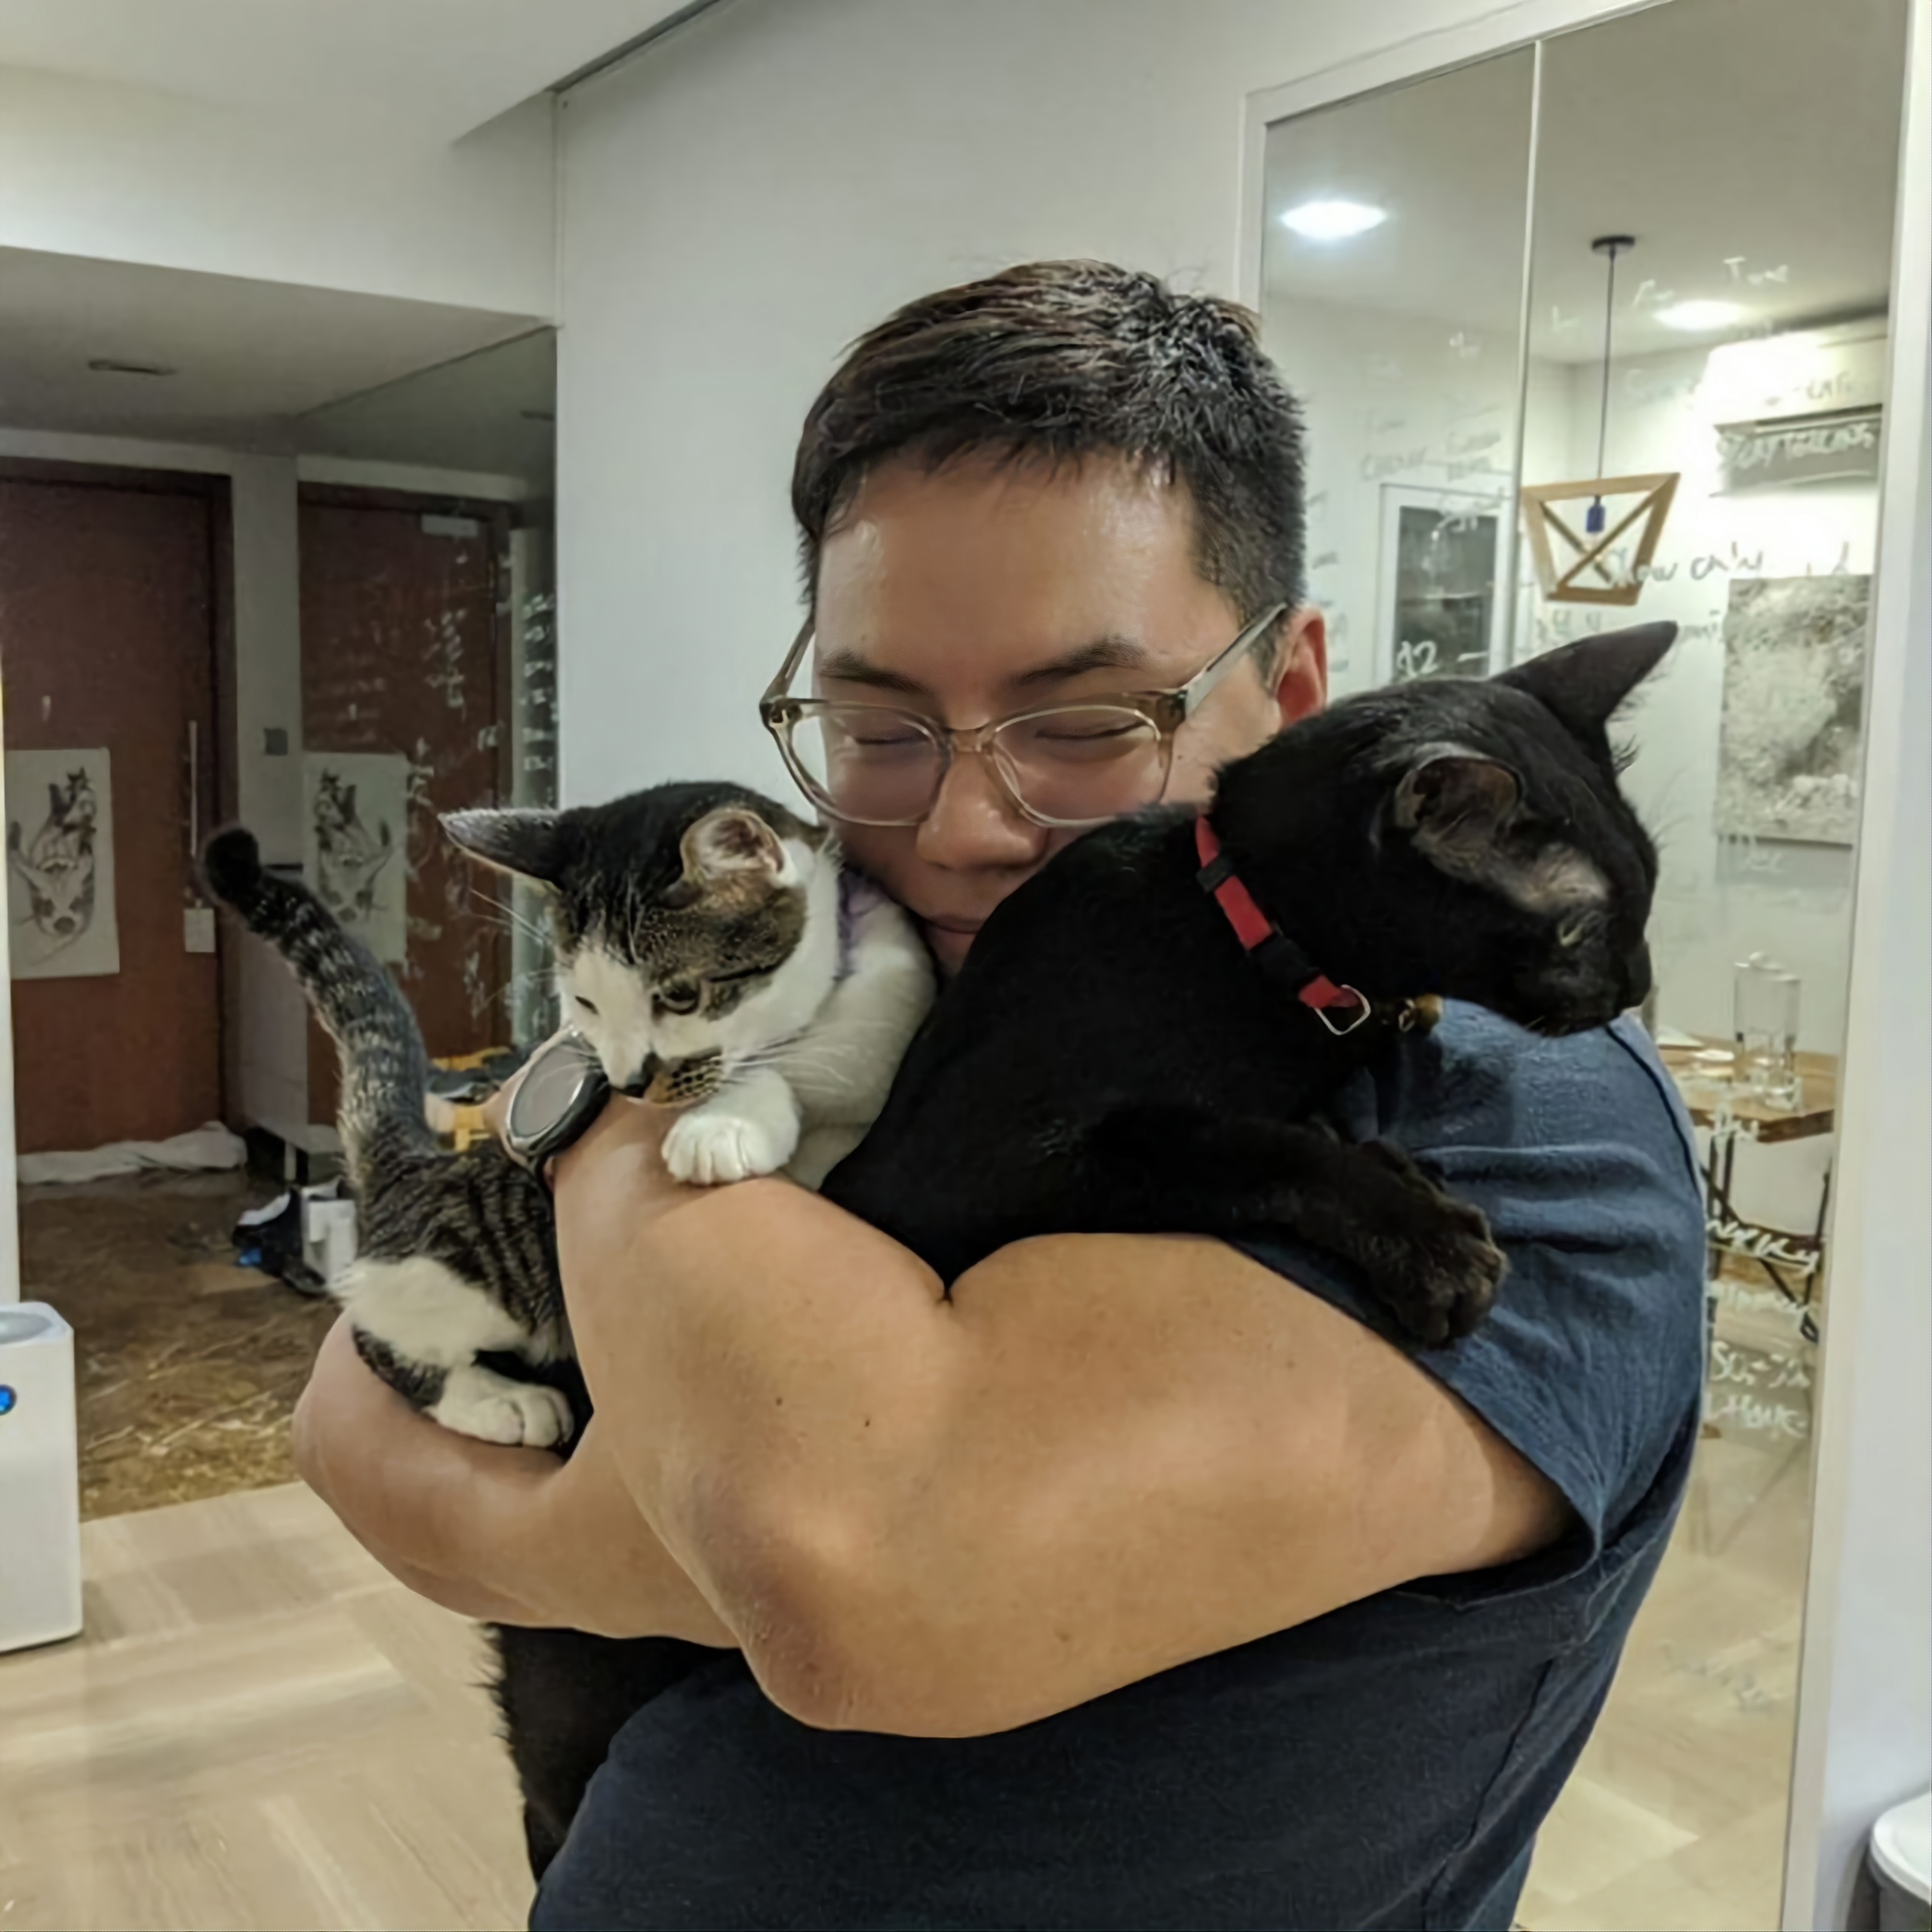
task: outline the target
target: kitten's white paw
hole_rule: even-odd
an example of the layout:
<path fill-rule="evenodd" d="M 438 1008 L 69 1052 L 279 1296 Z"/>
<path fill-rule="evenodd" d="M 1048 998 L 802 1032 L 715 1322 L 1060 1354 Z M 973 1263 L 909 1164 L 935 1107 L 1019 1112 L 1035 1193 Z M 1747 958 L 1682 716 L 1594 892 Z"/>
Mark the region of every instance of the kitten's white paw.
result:
<path fill-rule="evenodd" d="M 798 1143 L 796 1118 L 781 1122 L 751 1119 L 705 1108 L 682 1116 L 669 1130 L 663 1147 L 666 1168 L 676 1180 L 700 1185 L 728 1183 L 775 1172 L 789 1159 Z"/>
<path fill-rule="evenodd" d="M 479 1440 L 513 1446 L 551 1447 L 568 1440 L 573 1424 L 568 1404 L 558 1392 L 541 1385 L 516 1381 L 478 1366 L 452 1371 L 447 1380 L 443 1395 L 429 1412 L 443 1426 Z"/>

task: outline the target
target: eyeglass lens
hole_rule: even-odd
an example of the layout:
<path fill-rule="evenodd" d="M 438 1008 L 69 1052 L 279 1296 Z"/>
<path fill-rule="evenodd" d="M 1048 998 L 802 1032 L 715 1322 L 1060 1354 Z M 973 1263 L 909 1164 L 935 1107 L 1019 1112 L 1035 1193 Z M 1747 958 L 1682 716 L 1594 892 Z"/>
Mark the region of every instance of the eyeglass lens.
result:
<path fill-rule="evenodd" d="M 1075 824 L 1109 818 L 1154 801 L 1164 787 L 1168 752 L 1156 726 L 1137 712 L 1112 706 L 1050 712 L 1008 721 L 995 734 L 990 751 L 1006 783 L 1028 809 L 1051 821 Z M 904 824 L 924 817 L 937 798 L 947 761 L 944 745 L 915 718 L 869 707 L 838 707 L 799 721 L 792 731 L 792 749 L 811 789 L 833 814 L 863 823 Z"/>

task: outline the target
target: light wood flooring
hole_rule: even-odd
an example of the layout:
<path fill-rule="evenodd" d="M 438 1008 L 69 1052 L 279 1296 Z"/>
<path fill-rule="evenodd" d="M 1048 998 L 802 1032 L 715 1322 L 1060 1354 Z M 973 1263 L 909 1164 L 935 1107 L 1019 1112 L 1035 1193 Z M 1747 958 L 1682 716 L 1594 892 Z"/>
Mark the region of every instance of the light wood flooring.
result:
<path fill-rule="evenodd" d="M 469 1626 L 393 1584 L 305 1489 L 288 1484 L 85 1524 L 87 1631 L 75 1643 L 0 1657 L 0 1927 L 8 1932 L 91 1932 L 91 1928 L 496 1927 L 522 1924 L 529 1897 L 512 1780 L 478 1682 L 481 1660 Z"/>
<path fill-rule="evenodd" d="M 91 1928 L 511 1927 L 523 1924 L 529 1897 L 512 1780 L 478 1682 L 481 1662 L 468 1627 L 390 1582 L 306 1491 L 291 1484 L 86 1524 L 87 1633 L 72 1644 L 0 1658 L 0 1932 L 88 1932 Z M 1545 1833 L 1519 1916 L 1531 1932 L 1740 1932 L 1776 1925 L 1805 1538 L 1807 1399 L 1773 1349 L 1759 1363 L 1738 1358 L 1716 1389 L 1722 1434 L 1701 1444 L 1690 1498 L 1602 1722 Z"/>

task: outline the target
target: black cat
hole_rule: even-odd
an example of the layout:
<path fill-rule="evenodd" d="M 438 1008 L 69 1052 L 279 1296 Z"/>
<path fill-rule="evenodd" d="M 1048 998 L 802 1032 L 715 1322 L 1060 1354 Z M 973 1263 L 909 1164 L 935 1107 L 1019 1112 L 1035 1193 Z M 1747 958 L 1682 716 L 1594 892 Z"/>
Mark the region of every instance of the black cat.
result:
<path fill-rule="evenodd" d="M 1088 834 L 1000 906 L 903 1063 L 884 1110 L 860 1147 L 828 1177 L 823 1193 L 926 1258 L 947 1282 L 1003 1244 L 1049 1232 L 1229 1233 L 1273 1226 L 1351 1263 L 1404 1338 L 1441 1346 L 1470 1331 L 1489 1307 L 1504 1265 L 1478 1211 L 1449 1197 L 1392 1146 L 1343 1144 L 1319 1120 L 1324 1103 L 1433 995 L 1473 1001 L 1546 1034 L 1595 1028 L 1644 998 L 1651 980 L 1644 932 L 1657 872 L 1654 846 L 1619 791 L 1607 721 L 1673 641 L 1675 626 L 1657 623 L 1574 642 L 1491 680 L 1420 681 L 1338 702 L 1223 771 L 1211 815 L 1160 809 Z"/>

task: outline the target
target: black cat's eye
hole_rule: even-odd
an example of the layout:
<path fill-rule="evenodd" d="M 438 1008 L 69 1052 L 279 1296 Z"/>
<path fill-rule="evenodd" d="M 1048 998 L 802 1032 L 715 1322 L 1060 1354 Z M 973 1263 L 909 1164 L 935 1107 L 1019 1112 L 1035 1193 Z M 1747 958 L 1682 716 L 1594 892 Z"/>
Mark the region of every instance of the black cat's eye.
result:
<path fill-rule="evenodd" d="M 597 1017 L 598 1010 L 592 1002 L 580 995 L 573 995 L 575 1004 L 586 1013 L 593 1017 Z"/>
<path fill-rule="evenodd" d="M 703 997 L 701 986 L 694 983 L 660 987 L 654 995 L 654 1004 L 661 1014 L 682 1016 L 697 1012 Z"/>

